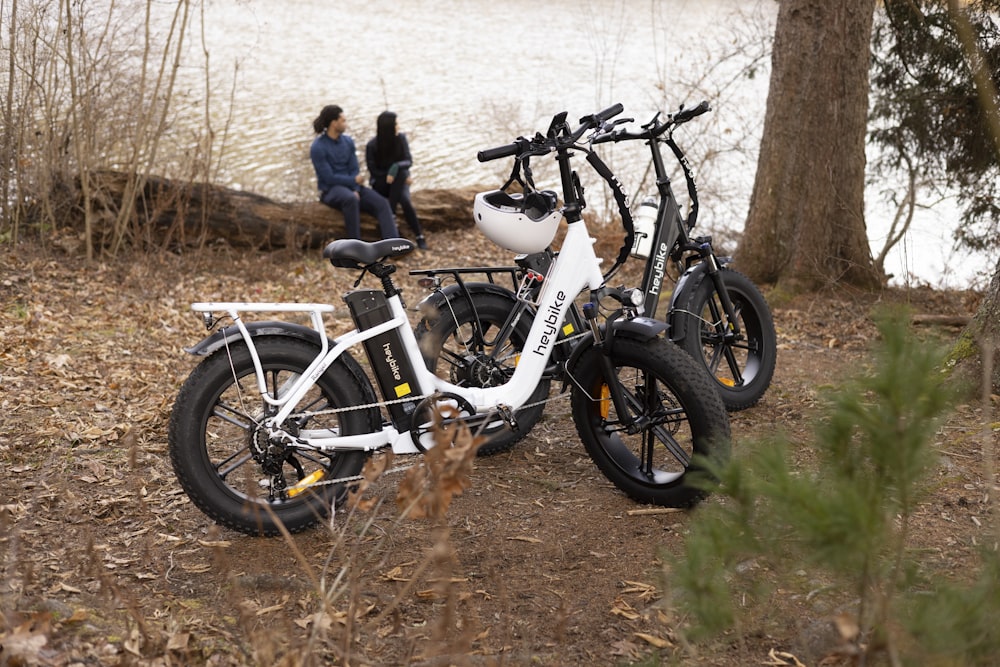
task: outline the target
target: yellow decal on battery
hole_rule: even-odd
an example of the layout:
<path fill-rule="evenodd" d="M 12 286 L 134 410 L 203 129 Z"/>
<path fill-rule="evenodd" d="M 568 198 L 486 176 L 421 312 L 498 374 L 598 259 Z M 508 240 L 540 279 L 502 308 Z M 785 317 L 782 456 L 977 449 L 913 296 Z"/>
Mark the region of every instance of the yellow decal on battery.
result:
<path fill-rule="evenodd" d="M 407 395 L 411 393 L 410 385 L 408 383 L 404 383 L 395 387 L 395 391 L 397 398 L 400 398 Z"/>
<path fill-rule="evenodd" d="M 568 336 L 572 334 L 574 332 L 574 328 L 572 324 L 570 323 L 566 323 L 562 330 L 564 336 Z"/>

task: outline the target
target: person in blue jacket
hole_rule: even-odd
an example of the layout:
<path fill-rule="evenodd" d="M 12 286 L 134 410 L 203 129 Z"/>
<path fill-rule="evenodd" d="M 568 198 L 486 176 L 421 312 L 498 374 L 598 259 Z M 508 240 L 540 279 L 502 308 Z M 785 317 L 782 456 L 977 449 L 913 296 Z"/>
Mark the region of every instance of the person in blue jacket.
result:
<path fill-rule="evenodd" d="M 341 107 L 327 104 L 313 122 L 313 128 L 317 135 L 310 148 L 310 156 L 316 173 L 320 199 L 325 204 L 342 212 L 347 236 L 351 238 L 360 239 L 360 210 L 369 213 L 377 219 L 382 239 L 397 238 L 399 235 L 392 210 L 386 198 L 370 188 L 363 185 L 365 178 L 361 175 L 354 140 L 346 134 L 347 120 Z"/>
<path fill-rule="evenodd" d="M 418 217 L 411 201 L 409 186 L 411 181 L 410 170 L 412 159 L 406 135 L 398 132 L 397 114 L 390 111 L 384 111 L 378 117 L 376 123 L 376 136 L 366 144 L 366 162 L 371 176 L 369 184 L 377 192 L 387 198 L 394 215 L 397 210 L 397 205 L 401 207 L 408 225 L 412 230 L 419 248 L 427 250 L 427 244 Z"/>

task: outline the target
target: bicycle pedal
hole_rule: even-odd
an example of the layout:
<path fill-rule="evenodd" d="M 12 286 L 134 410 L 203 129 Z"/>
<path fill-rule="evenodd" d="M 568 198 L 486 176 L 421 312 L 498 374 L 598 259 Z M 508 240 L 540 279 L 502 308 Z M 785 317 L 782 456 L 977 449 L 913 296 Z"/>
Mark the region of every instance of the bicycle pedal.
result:
<path fill-rule="evenodd" d="M 518 425 L 513 411 L 506 405 L 501 405 L 497 407 L 498 415 L 512 431 L 518 431 Z"/>

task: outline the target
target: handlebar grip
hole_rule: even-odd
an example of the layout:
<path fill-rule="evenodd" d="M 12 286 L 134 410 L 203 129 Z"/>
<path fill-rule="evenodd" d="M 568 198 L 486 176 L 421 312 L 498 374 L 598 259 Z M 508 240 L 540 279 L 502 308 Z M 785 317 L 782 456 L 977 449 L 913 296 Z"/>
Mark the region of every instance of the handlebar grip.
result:
<path fill-rule="evenodd" d="M 707 100 L 704 100 L 695 107 L 687 109 L 683 109 L 674 114 L 673 119 L 676 124 L 684 123 L 706 112 L 711 110 L 710 106 Z"/>
<path fill-rule="evenodd" d="M 520 148 L 518 142 L 482 150 L 477 153 L 477 158 L 479 162 L 485 162 L 493 160 L 516 155 Z"/>
<path fill-rule="evenodd" d="M 593 143 L 597 144 L 616 141 L 618 140 L 619 132 L 614 131 L 612 132 L 607 132 L 599 134 L 594 138 Z"/>
<path fill-rule="evenodd" d="M 599 121 L 605 121 L 621 113 L 624 110 L 623 103 L 617 103 L 595 114 L 595 118 Z"/>

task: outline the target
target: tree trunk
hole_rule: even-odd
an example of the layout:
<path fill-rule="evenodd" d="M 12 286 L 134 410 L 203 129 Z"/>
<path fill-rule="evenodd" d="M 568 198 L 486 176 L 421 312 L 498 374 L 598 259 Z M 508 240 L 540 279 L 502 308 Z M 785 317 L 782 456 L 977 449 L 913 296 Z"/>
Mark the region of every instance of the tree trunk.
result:
<path fill-rule="evenodd" d="M 875 0 L 783 0 L 780 4 L 772 56 L 772 71 L 758 167 L 746 225 L 736 256 L 736 266 L 758 283 L 773 283 L 792 292 L 816 289 L 825 285 L 841 282 L 864 288 L 876 288 L 882 280 L 873 263 L 864 221 L 865 145 L 867 125 L 870 46 Z"/>
<path fill-rule="evenodd" d="M 998 261 L 988 289 L 972 321 L 964 331 L 952 353 L 952 357 L 957 363 L 957 372 L 968 381 L 978 380 L 985 393 L 1000 393 L 1000 363 L 996 354 L 1000 341 L 1000 261 Z M 1000 158 L 1000 99 L 995 85 L 981 65 L 983 57 L 976 44 L 968 18 L 961 9 L 962 3 L 950 0 L 949 7 L 965 49 L 966 59 L 972 69 L 982 111 L 989 120 L 990 133 Z"/>
<path fill-rule="evenodd" d="M 1000 341 L 1000 261 L 998 263 L 989 286 L 975 315 L 960 337 L 952 352 L 952 357 L 956 364 L 955 372 L 958 379 L 967 384 L 972 393 L 977 392 L 983 384 L 984 373 L 989 373 L 991 389 L 993 393 L 1000 393 L 1000 360 L 996 354 Z M 991 368 L 984 368 L 983 363 L 984 358 L 990 360 Z M 983 354 L 988 349 L 991 354 Z"/>

